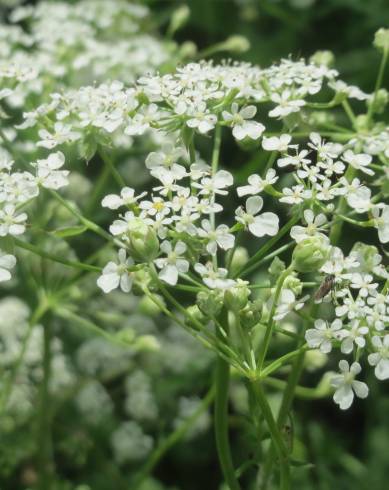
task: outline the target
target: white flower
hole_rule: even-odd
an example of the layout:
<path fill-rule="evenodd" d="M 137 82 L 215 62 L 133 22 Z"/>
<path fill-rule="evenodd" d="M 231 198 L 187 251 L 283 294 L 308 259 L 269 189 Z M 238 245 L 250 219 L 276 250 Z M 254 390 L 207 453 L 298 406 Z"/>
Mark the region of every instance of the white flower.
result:
<path fill-rule="evenodd" d="M 274 109 L 269 112 L 269 117 L 277 117 L 282 118 L 294 112 L 298 112 L 305 104 L 305 100 L 295 99 L 296 100 L 291 99 L 292 94 L 289 90 L 285 90 L 280 94 L 275 93 L 271 95 L 271 100 L 277 104 L 278 104 Z"/>
<path fill-rule="evenodd" d="M 52 134 L 45 129 L 41 129 L 38 133 L 41 140 L 37 142 L 37 146 L 43 147 L 48 149 L 52 149 L 58 145 L 68 142 L 74 141 L 80 138 L 80 134 L 72 131 L 71 126 L 62 124 L 61 122 L 56 122 L 54 125 L 54 133 Z"/>
<path fill-rule="evenodd" d="M 331 352 L 332 348 L 332 342 L 340 340 L 346 336 L 347 332 L 341 327 L 343 326 L 341 320 L 335 319 L 329 327 L 327 322 L 321 319 L 317 319 L 314 324 L 315 329 L 308 329 L 305 334 L 305 338 L 309 347 L 312 348 L 319 348 L 322 353 L 327 354 Z"/>
<path fill-rule="evenodd" d="M 13 255 L 4 253 L 0 248 L 0 282 L 4 282 L 9 280 L 11 279 L 11 275 L 10 270 L 11 269 L 16 265 L 16 259 Z"/>
<path fill-rule="evenodd" d="M 178 276 L 179 273 L 186 273 L 189 269 L 189 262 L 181 256 L 187 251 L 186 245 L 182 241 L 178 241 L 173 250 L 171 243 L 165 240 L 165 241 L 161 243 L 161 251 L 167 255 L 167 257 L 155 259 L 154 261 L 158 268 L 162 269 L 159 274 L 160 279 L 173 286 L 177 284 Z"/>
<path fill-rule="evenodd" d="M 342 191 L 336 187 L 332 187 L 332 182 L 328 179 L 324 179 L 321 184 L 317 183 L 315 185 L 315 190 L 317 194 L 316 195 L 317 199 L 323 201 L 327 201 L 332 200 L 339 195 Z"/>
<path fill-rule="evenodd" d="M 118 253 L 119 264 L 111 261 L 104 267 L 102 274 L 97 280 L 97 284 L 106 294 L 120 286 L 121 290 L 124 292 L 128 292 L 131 290 L 133 279 L 128 271 L 128 267 L 133 265 L 133 261 L 130 257 L 126 259 L 126 252 L 124 249 L 120 249 Z"/>
<path fill-rule="evenodd" d="M 147 156 L 146 161 L 146 166 L 151 172 L 155 176 L 154 174 L 156 169 L 162 169 L 168 170 L 171 172 L 175 179 L 179 180 L 183 178 L 186 174 L 186 170 L 184 166 L 178 164 L 177 161 L 181 158 L 185 156 L 185 150 L 180 147 L 174 147 L 172 143 L 168 143 L 162 146 L 162 150 L 157 152 L 152 152 Z"/>
<path fill-rule="evenodd" d="M 381 243 L 385 244 L 389 242 L 389 205 L 380 204 L 376 206 L 372 209 L 372 213 L 374 218 L 374 222 L 375 226 L 378 230 L 378 237 Z"/>
<path fill-rule="evenodd" d="M 309 137 L 310 141 L 308 144 L 308 146 L 317 152 L 317 156 L 318 160 L 330 161 L 338 156 L 341 152 L 343 148 L 341 144 L 329 142 L 325 142 L 318 133 L 312 132 Z"/>
<path fill-rule="evenodd" d="M 117 209 L 122 206 L 130 206 L 136 203 L 140 199 L 146 195 L 146 191 L 141 194 L 135 197 L 135 190 L 129 187 L 125 187 L 121 190 L 120 195 L 110 194 L 104 197 L 101 204 L 102 206 L 113 210 Z"/>
<path fill-rule="evenodd" d="M 364 347 L 366 343 L 364 336 L 368 334 L 369 328 L 365 326 L 360 326 L 358 320 L 353 320 L 351 324 L 351 328 L 346 330 L 346 334 L 344 339 L 342 340 L 341 349 L 342 353 L 347 354 L 351 353 L 353 349 L 354 342 L 358 347 Z"/>
<path fill-rule="evenodd" d="M 294 186 L 290 189 L 291 188 L 283 188 L 282 190 L 284 197 L 280 198 L 280 202 L 283 202 L 289 204 L 297 204 L 302 203 L 305 199 L 309 199 L 312 195 L 311 190 L 305 189 L 304 186 L 299 184 Z"/>
<path fill-rule="evenodd" d="M 235 238 L 229 231 L 229 226 L 222 224 L 215 229 L 214 230 L 209 220 L 202 220 L 201 225 L 203 227 L 198 229 L 198 234 L 201 238 L 205 238 L 208 242 L 206 246 L 208 253 L 212 255 L 216 255 L 218 246 L 224 250 L 230 249 L 234 246 Z"/>
<path fill-rule="evenodd" d="M 59 151 L 58 152 L 50 154 L 47 159 L 36 160 L 38 161 L 32 164 L 37 170 L 37 183 L 41 184 L 43 187 L 56 190 L 64 186 L 68 185 L 68 179 L 69 171 L 65 170 L 58 170 L 65 164 L 65 155 Z"/>
<path fill-rule="evenodd" d="M 194 106 L 190 108 L 189 113 L 191 117 L 186 121 L 187 126 L 191 128 L 197 129 L 201 134 L 205 134 L 214 128 L 217 122 L 217 117 L 209 111 L 206 107 L 206 102 L 200 101 Z"/>
<path fill-rule="evenodd" d="M 112 224 L 109 229 L 111 234 L 115 236 L 118 235 L 122 235 L 126 233 L 130 230 L 130 224 L 133 220 L 135 217 L 134 213 L 131 211 L 127 211 L 119 220 L 115 220 Z"/>
<path fill-rule="evenodd" d="M 0 210 L 0 236 L 13 235 L 20 235 L 24 233 L 25 229 L 25 225 L 24 223 L 27 219 L 27 213 L 22 213 L 16 216 L 16 209 L 14 205 L 10 204 L 6 204 L 2 210 Z"/>
<path fill-rule="evenodd" d="M 145 133 L 145 131 L 149 129 L 152 123 L 158 121 L 160 118 L 160 114 L 158 106 L 155 104 L 149 104 L 151 105 L 142 106 L 142 110 L 138 111 L 135 116 L 131 119 L 129 119 L 128 124 L 124 131 L 125 134 L 132 136 L 137 135 L 141 135 Z"/>
<path fill-rule="evenodd" d="M 269 137 L 264 136 L 262 142 L 262 146 L 264 150 L 269 151 L 277 151 L 281 153 L 286 153 L 289 148 L 297 147 L 297 145 L 289 145 L 292 139 L 292 136 L 288 134 L 283 134 L 278 137 L 275 136 Z"/>
<path fill-rule="evenodd" d="M 240 198 L 246 195 L 254 195 L 262 192 L 266 186 L 274 184 L 278 179 L 278 177 L 275 170 L 271 168 L 268 170 L 264 179 L 262 179 L 259 175 L 255 174 L 249 176 L 248 181 L 249 185 L 237 187 L 237 193 Z"/>
<path fill-rule="evenodd" d="M 372 160 L 372 156 L 368 154 L 361 153 L 356 155 L 352 150 L 348 150 L 342 156 L 343 160 L 356 169 L 360 170 L 368 175 L 374 175 L 374 171 L 368 168 L 368 166 Z"/>
<path fill-rule="evenodd" d="M 284 318 L 288 314 L 294 310 L 298 311 L 303 308 L 305 301 L 310 298 L 308 295 L 296 300 L 296 297 L 292 290 L 286 288 L 281 291 L 279 302 L 277 305 L 276 312 L 274 316 L 274 320 L 278 321 Z"/>
<path fill-rule="evenodd" d="M 142 210 L 144 215 L 154 216 L 159 217 L 165 216 L 169 214 L 171 210 L 171 204 L 169 201 L 165 201 L 159 197 L 152 197 L 152 201 L 145 200 L 140 202 L 139 206 Z"/>
<path fill-rule="evenodd" d="M 224 111 L 222 113 L 223 119 L 229 123 L 233 127 L 232 134 L 238 141 L 242 140 L 247 137 L 248 137 L 254 140 L 258 139 L 262 134 L 265 129 L 264 125 L 255 121 L 250 121 L 255 115 L 257 110 L 255 106 L 252 105 L 244 107 L 239 110 L 238 104 L 234 102 L 231 107 L 231 113 Z"/>
<path fill-rule="evenodd" d="M 311 163 L 311 160 L 305 157 L 309 154 L 308 150 L 303 150 L 298 153 L 295 154 L 297 155 L 288 155 L 285 157 L 281 158 L 277 160 L 277 164 L 280 168 L 285 167 L 290 165 L 298 167 L 298 166 Z"/>
<path fill-rule="evenodd" d="M 384 380 L 389 379 L 389 334 L 386 334 L 383 339 L 377 336 L 373 336 L 372 340 L 372 344 L 376 352 L 371 353 L 368 357 L 368 361 L 371 366 L 375 366 L 375 376 L 380 380 Z"/>
<path fill-rule="evenodd" d="M 372 283 L 373 275 L 367 274 L 353 273 L 351 281 L 351 288 L 359 289 L 359 295 L 362 297 L 366 297 L 370 294 L 374 294 L 378 286 L 378 283 Z"/>
<path fill-rule="evenodd" d="M 363 382 L 355 380 L 355 378 L 361 371 L 361 367 L 358 362 L 354 362 L 350 367 L 348 362 L 345 360 L 340 360 L 339 365 L 341 373 L 334 376 L 331 381 L 331 384 L 336 390 L 333 397 L 334 401 L 339 405 L 340 409 L 345 410 L 349 408 L 354 400 L 354 391 L 358 398 L 367 398 L 369 390 L 367 385 Z"/>
<path fill-rule="evenodd" d="M 226 195 L 229 193 L 225 189 L 233 184 L 233 176 L 228 172 L 224 170 L 220 170 L 212 177 L 206 177 L 202 178 L 200 183 L 196 182 L 193 183 L 193 187 L 200 189 L 199 195 L 206 195 L 215 194 Z"/>
<path fill-rule="evenodd" d="M 211 289 L 220 289 L 222 290 L 231 288 L 235 285 L 235 281 L 227 278 L 228 273 L 227 269 L 219 268 L 215 271 L 213 267 L 212 263 L 209 262 L 205 265 L 200 263 L 196 263 L 194 267 L 195 271 L 201 276 L 203 281 L 205 285 Z"/>
<path fill-rule="evenodd" d="M 327 237 L 321 233 L 322 229 L 321 227 L 327 222 L 326 216 L 321 213 L 315 216 L 312 210 L 306 209 L 304 212 L 304 218 L 307 224 L 307 227 L 299 226 L 293 226 L 291 229 L 290 236 L 298 243 L 303 240 L 310 237 L 315 236 L 319 236 L 322 238 L 326 239 Z"/>
<path fill-rule="evenodd" d="M 345 177 L 340 178 L 340 182 L 344 187 L 344 191 L 348 205 L 354 209 L 359 213 L 363 213 L 369 210 L 371 206 L 371 191 L 368 187 L 361 185 L 359 179 L 355 178 L 350 184 Z"/>
<path fill-rule="evenodd" d="M 278 233 L 279 227 L 279 219 L 277 215 L 271 212 L 266 212 L 258 215 L 263 206 L 263 199 L 259 196 L 251 196 L 246 201 L 246 211 L 240 206 L 236 211 L 236 220 L 244 225 L 254 236 L 261 237 L 266 236 L 264 235 L 274 236 Z"/>

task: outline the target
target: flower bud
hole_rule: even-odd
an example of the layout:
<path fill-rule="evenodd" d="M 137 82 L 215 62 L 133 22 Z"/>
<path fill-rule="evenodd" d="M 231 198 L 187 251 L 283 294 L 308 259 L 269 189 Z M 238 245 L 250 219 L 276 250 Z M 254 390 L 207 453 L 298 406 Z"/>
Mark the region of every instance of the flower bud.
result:
<path fill-rule="evenodd" d="M 157 257 L 159 249 L 159 242 L 156 233 L 151 227 L 147 225 L 139 218 L 134 218 L 129 224 L 129 230 L 128 234 L 129 240 L 129 249 L 131 257 L 138 262 L 150 262 Z"/>
<path fill-rule="evenodd" d="M 376 93 L 375 97 L 371 97 L 367 102 L 368 107 L 372 106 L 372 112 L 377 114 L 381 114 L 384 112 L 389 100 L 389 94 L 387 90 L 383 88 L 380 88 Z"/>
<path fill-rule="evenodd" d="M 191 58 L 195 56 L 197 52 L 197 47 L 193 42 L 187 41 L 182 44 L 179 49 L 179 54 L 181 59 Z"/>
<path fill-rule="evenodd" d="M 328 361 L 328 356 L 320 351 L 321 350 L 314 349 L 316 350 L 310 350 L 305 353 L 304 364 L 305 368 L 309 371 L 313 372 L 323 368 Z"/>
<path fill-rule="evenodd" d="M 333 65 L 335 61 L 335 57 L 333 53 L 331 51 L 327 50 L 318 50 L 320 51 L 316 51 L 310 58 L 310 61 L 315 64 L 321 66 L 323 65 L 327 67 L 333 66 Z"/>
<path fill-rule="evenodd" d="M 315 236 L 304 239 L 297 244 L 293 252 L 293 262 L 295 270 L 304 273 L 311 272 L 319 270 L 326 260 L 328 255 L 329 246 L 327 241 L 319 237 Z"/>
<path fill-rule="evenodd" d="M 380 50 L 389 50 L 389 29 L 384 28 L 380 28 L 375 34 L 374 41 L 373 43 L 376 48 Z"/>
<path fill-rule="evenodd" d="M 168 30 L 169 35 L 171 36 L 186 24 L 190 16 L 190 10 L 188 6 L 186 5 L 182 5 L 179 7 L 173 12 Z"/>
<path fill-rule="evenodd" d="M 145 295 L 141 299 L 138 305 L 138 306 L 140 313 L 141 313 L 150 317 L 156 317 L 159 313 L 160 315 L 160 309 L 151 299 L 151 298 Z"/>
<path fill-rule="evenodd" d="M 240 317 L 241 323 L 244 328 L 250 329 L 254 327 L 259 321 L 261 317 L 263 306 L 263 302 L 260 300 L 256 300 L 255 302 L 251 302 L 247 304 L 245 308 L 240 312 Z"/>
<path fill-rule="evenodd" d="M 236 285 L 228 289 L 224 293 L 224 303 L 227 308 L 228 309 L 236 313 L 243 309 L 247 304 L 250 293 L 250 291 L 247 286 L 248 282 L 238 279 Z"/>
<path fill-rule="evenodd" d="M 362 115 L 358 115 L 355 119 L 355 126 L 358 132 L 359 131 L 365 131 L 369 129 L 369 118 L 364 114 L 360 114 Z"/>
<path fill-rule="evenodd" d="M 218 316 L 223 306 L 223 293 L 220 291 L 214 290 L 216 291 L 201 291 L 197 296 L 197 304 L 202 313 L 207 316 Z"/>
<path fill-rule="evenodd" d="M 188 315 L 192 318 L 188 318 L 186 321 L 187 324 L 196 328 L 197 328 L 195 322 L 199 322 L 202 323 L 206 320 L 204 315 L 197 305 L 192 305 L 187 308 Z M 191 319 L 195 320 L 191 322 Z"/>
<path fill-rule="evenodd" d="M 250 48 L 250 44 L 249 40 L 245 37 L 240 35 L 233 35 L 228 38 L 222 43 L 223 50 L 224 50 L 236 53 L 243 53 L 249 50 Z"/>
<path fill-rule="evenodd" d="M 273 260 L 268 270 L 269 274 L 273 275 L 274 276 L 278 276 L 284 271 L 286 267 L 284 262 L 282 260 L 281 261 L 277 255 Z"/>
<path fill-rule="evenodd" d="M 238 246 L 235 250 L 231 263 L 230 269 L 232 273 L 233 274 L 243 267 L 248 261 L 249 259 L 249 255 L 247 249 L 241 246 Z"/>
<path fill-rule="evenodd" d="M 301 294 L 303 287 L 302 288 L 302 283 L 298 277 L 296 277 L 292 274 L 285 279 L 283 287 L 290 290 L 297 296 Z"/>

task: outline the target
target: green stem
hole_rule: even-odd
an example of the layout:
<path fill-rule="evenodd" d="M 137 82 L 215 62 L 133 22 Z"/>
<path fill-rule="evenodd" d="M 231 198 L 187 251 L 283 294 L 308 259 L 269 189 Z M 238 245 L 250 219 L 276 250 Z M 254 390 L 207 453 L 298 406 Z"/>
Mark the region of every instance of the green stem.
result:
<path fill-rule="evenodd" d="M 373 99 L 369 107 L 367 115 L 368 121 L 370 121 L 372 116 L 373 110 L 375 104 L 378 91 L 382 85 L 385 70 L 388 58 L 389 53 L 389 49 L 386 47 L 383 51 L 383 55 L 382 56 L 378 74 L 377 78 L 374 92 Z"/>
<path fill-rule="evenodd" d="M 278 426 L 276 422 L 263 390 L 261 384 L 257 382 L 253 382 L 251 386 L 256 400 L 260 408 L 267 425 L 271 438 L 271 440 L 279 459 L 280 479 L 280 490 L 288 490 L 290 487 L 290 472 L 288 458 L 288 450 L 285 444 Z"/>
<path fill-rule="evenodd" d="M 170 449 L 182 439 L 197 420 L 208 408 L 214 399 L 215 393 L 214 387 L 211 388 L 206 395 L 196 410 L 173 432 L 157 446 L 132 482 L 131 487 L 132 490 L 137 490 L 142 483 L 153 470 L 158 463 Z"/>
<path fill-rule="evenodd" d="M 84 270 L 94 272 L 101 272 L 102 269 L 99 267 L 77 261 L 71 261 L 55 255 L 45 251 L 36 246 L 29 243 L 16 238 L 14 238 L 14 242 L 17 247 L 27 250 L 43 258 L 48 259 L 53 261 L 64 265 L 70 267 L 80 270 Z"/>
<path fill-rule="evenodd" d="M 39 476 L 39 488 L 42 490 L 52 490 L 51 484 L 53 473 L 53 461 L 51 431 L 51 421 L 52 417 L 50 403 L 50 398 L 49 389 L 51 373 L 51 352 L 52 326 L 48 320 L 44 327 L 43 350 L 43 378 L 40 393 L 40 402 L 38 416 L 39 419 L 38 424 L 39 427 L 38 440 Z"/>
<path fill-rule="evenodd" d="M 240 490 L 240 484 L 236 478 L 230 449 L 228 431 L 228 392 L 230 373 L 230 366 L 224 359 L 218 357 L 216 366 L 215 379 L 215 386 L 216 390 L 215 395 L 214 423 L 216 443 L 220 465 L 229 490 Z M 228 330 L 227 320 L 224 323 L 224 328 Z M 227 316 L 227 312 L 224 313 L 225 321 Z"/>
<path fill-rule="evenodd" d="M 276 290 L 274 296 L 273 302 L 269 313 L 269 317 L 267 327 L 264 338 L 261 345 L 258 357 L 258 368 L 260 374 L 267 352 L 270 342 L 273 331 L 274 323 L 274 317 L 279 298 L 282 288 L 284 282 L 293 269 L 291 264 L 280 276 L 277 282 Z"/>

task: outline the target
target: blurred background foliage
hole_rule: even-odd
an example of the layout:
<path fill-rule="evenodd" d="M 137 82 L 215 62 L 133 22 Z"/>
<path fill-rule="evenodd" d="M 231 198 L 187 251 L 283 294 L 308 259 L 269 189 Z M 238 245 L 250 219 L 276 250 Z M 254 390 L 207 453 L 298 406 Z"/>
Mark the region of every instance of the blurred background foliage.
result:
<path fill-rule="evenodd" d="M 336 67 L 342 74 L 343 79 L 369 92 L 374 85 L 380 56 L 372 47 L 373 33 L 380 27 L 389 27 L 389 1 L 384 0 L 191 0 L 184 2 L 169 0 L 144 0 L 152 12 L 152 20 L 163 37 L 166 31 L 172 12 L 181 5 L 187 5 L 191 11 L 188 23 L 174 36 L 177 42 L 193 41 L 200 51 L 222 41 L 232 34 L 240 34 L 248 39 L 251 47 L 239 59 L 266 66 L 284 57 L 308 57 L 318 50 L 329 49 L 336 55 Z M 295 439 L 295 457 L 310 464 L 294 468 L 294 488 L 305 490 L 386 490 L 389 478 L 389 387 L 370 376 L 371 394 L 366 401 L 359 400 L 345 413 L 339 411 L 330 399 L 316 400 L 296 400 L 291 422 Z M 112 419 L 123 420 L 127 417 L 123 408 L 128 392 L 118 382 L 117 375 L 110 375 L 103 383 L 115 402 L 115 413 L 98 419 L 97 425 L 91 422 L 91 412 L 87 410 L 83 419 L 65 397 L 56 409 L 53 439 L 62 441 L 55 451 L 62 483 L 58 483 L 54 490 L 103 490 L 114 488 L 131 490 L 128 478 L 142 463 L 133 463 L 118 469 L 106 440 Z M 128 323 L 136 332 L 144 334 L 171 331 L 163 341 L 164 354 L 148 353 L 131 359 L 132 367 L 140 365 L 149 377 L 154 396 L 158 401 L 160 414 L 176 413 L 171 401 L 181 395 L 205 397 L 212 372 L 212 361 L 207 354 L 201 354 L 193 344 L 177 331 L 153 318 L 148 326 L 144 313 L 150 316 L 150 311 L 141 302 L 133 305 Z M 221 480 L 210 421 L 204 420 L 203 428 L 195 435 L 184 439 L 167 452 L 154 471 L 155 479 L 144 482 L 141 490 L 216 490 Z M 13 460 L 23 461 L 23 453 L 28 451 L 28 442 L 23 436 L 23 426 L 16 439 L 14 431 L 10 440 L 2 439 L 0 451 L 0 488 L 6 490 L 30 488 L 34 485 L 34 474 L 27 464 L 15 470 Z M 238 465 L 250 457 L 250 430 L 246 429 L 244 404 L 240 383 L 235 382 L 231 391 L 231 421 L 234 457 Z M 162 416 L 148 421 L 158 434 L 168 433 L 171 427 Z M 69 351 L 78 344 L 77 333 L 68 332 L 64 341 Z M 303 375 L 302 386 L 313 386 L 320 378 L 317 373 Z M 111 300 L 106 299 L 98 306 L 99 311 L 109 310 Z M 254 477 L 256 471 L 248 469 L 243 486 Z M 19 2 L 1 0 L 3 9 Z M 112 323 L 112 318 L 99 318 L 100 323 Z M 279 398 L 274 390 L 272 403 L 277 404 Z M 122 314 L 116 321 L 120 323 L 127 312 L 124 307 Z M 228 166 L 238 168 L 230 162 L 223 162 Z M 214 57 L 219 60 L 226 55 L 221 54 Z M 88 355 L 94 356 L 92 347 Z"/>

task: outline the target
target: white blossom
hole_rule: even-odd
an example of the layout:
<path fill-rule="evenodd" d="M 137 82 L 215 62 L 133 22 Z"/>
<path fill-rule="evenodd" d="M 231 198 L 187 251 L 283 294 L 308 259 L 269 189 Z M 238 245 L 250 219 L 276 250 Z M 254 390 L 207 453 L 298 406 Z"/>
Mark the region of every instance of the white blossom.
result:
<path fill-rule="evenodd" d="M 331 384 L 336 390 L 333 397 L 334 401 L 339 405 L 340 409 L 345 410 L 351 406 L 355 395 L 360 398 L 367 398 L 369 390 L 365 383 L 357 380 L 355 378 L 361 371 L 361 367 L 359 363 L 355 362 L 350 366 L 346 360 L 341 360 L 339 363 L 340 374 L 334 375 L 331 380 Z"/>

